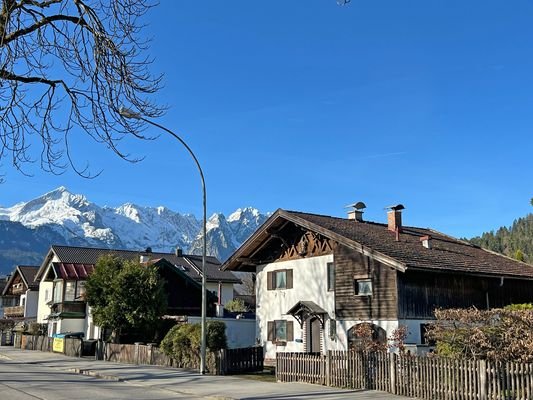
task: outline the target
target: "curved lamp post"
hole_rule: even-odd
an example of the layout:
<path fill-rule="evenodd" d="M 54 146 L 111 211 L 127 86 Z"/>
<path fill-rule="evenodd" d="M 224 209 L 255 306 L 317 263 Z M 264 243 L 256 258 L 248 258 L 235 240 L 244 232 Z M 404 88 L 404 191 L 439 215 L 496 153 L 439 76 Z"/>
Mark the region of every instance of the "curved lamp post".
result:
<path fill-rule="evenodd" d="M 203 196 L 203 239 L 202 262 L 202 293 L 201 316 L 201 341 L 200 364 L 200 373 L 205 375 L 206 369 L 206 189 L 203 171 L 197 158 L 191 149 L 183 139 L 171 130 L 161 125 L 143 117 L 139 114 L 126 108 L 121 108 L 119 112 L 124 117 L 130 119 L 136 119 L 141 120 L 166 132 L 179 141 L 187 150 L 193 159 L 200 174 Z"/>

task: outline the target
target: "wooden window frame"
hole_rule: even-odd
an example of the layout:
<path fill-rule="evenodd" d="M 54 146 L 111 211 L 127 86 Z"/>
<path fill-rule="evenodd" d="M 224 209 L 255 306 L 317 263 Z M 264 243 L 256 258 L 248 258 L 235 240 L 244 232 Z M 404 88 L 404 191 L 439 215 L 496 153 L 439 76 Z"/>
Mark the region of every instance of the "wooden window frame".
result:
<path fill-rule="evenodd" d="M 359 278 L 355 277 L 353 282 L 354 290 L 354 294 L 357 296 L 364 297 L 368 297 L 373 295 L 373 289 L 374 291 L 372 279 L 367 277 L 368 278 Z M 360 290 L 360 283 L 364 283 L 362 282 L 369 283 L 370 283 L 370 292 L 361 293 Z"/>
<path fill-rule="evenodd" d="M 334 291 L 336 286 L 335 284 L 336 276 L 335 265 L 333 262 L 329 262 L 328 264 L 327 262 L 327 291 Z"/>
<path fill-rule="evenodd" d="M 267 290 L 285 290 L 293 288 L 293 269 L 278 269 L 280 270 L 275 270 L 267 272 Z M 278 273 L 286 273 L 285 287 L 276 288 L 276 278 Z"/>
<path fill-rule="evenodd" d="M 293 321 L 285 320 L 276 320 L 272 321 L 267 321 L 267 340 L 274 344 L 284 346 L 288 342 L 294 341 L 294 326 Z M 281 324 L 285 324 L 285 338 L 277 337 L 278 327 Z"/>

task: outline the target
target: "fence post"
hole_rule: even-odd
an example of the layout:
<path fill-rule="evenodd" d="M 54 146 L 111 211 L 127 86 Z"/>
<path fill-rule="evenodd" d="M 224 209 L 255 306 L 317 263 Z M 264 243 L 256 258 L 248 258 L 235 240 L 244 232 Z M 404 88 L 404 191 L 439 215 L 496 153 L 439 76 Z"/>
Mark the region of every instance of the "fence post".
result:
<path fill-rule="evenodd" d="M 141 342 L 135 342 L 134 345 L 135 345 L 134 354 L 134 364 L 139 365 L 139 347 L 141 344 Z"/>
<path fill-rule="evenodd" d="M 392 394 L 396 394 L 396 369 L 397 371 L 396 364 L 396 354 L 394 353 L 389 353 L 389 359 L 390 379 L 390 390 Z"/>
<path fill-rule="evenodd" d="M 486 360 L 479 360 L 478 365 L 479 379 L 480 385 L 479 400 L 487 400 L 487 365 Z"/>
<path fill-rule="evenodd" d="M 327 351 L 326 360 L 326 382 L 325 382 L 328 387 L 331 385 L 331 363 L 332 359 L 331 354 L 331 350 L 329 350 Z"/>

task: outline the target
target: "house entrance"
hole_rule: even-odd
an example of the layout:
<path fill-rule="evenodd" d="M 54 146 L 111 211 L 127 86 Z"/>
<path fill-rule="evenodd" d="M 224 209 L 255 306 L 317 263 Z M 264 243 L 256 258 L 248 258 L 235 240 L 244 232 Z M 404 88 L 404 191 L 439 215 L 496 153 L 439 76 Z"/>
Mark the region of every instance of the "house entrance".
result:
<path fill-rule="evenodd" d="M 321 353 L 321 321 L 317 318 L 313 318 L 309 320 L 309 352 L 314 353 Z"/>

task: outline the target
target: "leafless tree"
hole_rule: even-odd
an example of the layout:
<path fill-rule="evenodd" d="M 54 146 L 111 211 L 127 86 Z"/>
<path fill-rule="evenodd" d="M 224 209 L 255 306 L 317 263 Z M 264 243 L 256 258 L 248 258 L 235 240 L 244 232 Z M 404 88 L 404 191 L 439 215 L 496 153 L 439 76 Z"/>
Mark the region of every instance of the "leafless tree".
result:
<path fill-rule="evenodd" d="M 57 174 L 62 172 L 70 165 L 79 175 L 92 176 L 86 166 L 80 166 L 72 154 L 69 141 L 74 134 L 84 133 L 109 148 L 123 158 L 135 161 L 117 147 L 119 141 L 129 135 L 146 139 L 142 132 L 143 124 L 142 120 L 126 120 L 118 111 L 122 105 L 145 117 L 159 117 L 164 110 L 149 99 L 160 87 L 161 76 L 153 76 L 147 70 L 152 61 L 143 55 L 149 43 L 141 37 L 141 19 L 152 6 L 144 0 L 2 0 L 0 8 L 0 162 L 11 164 L 25 174 L 28 163 L 39 161 L 42 169 Z"/>

